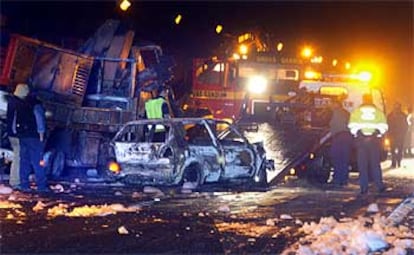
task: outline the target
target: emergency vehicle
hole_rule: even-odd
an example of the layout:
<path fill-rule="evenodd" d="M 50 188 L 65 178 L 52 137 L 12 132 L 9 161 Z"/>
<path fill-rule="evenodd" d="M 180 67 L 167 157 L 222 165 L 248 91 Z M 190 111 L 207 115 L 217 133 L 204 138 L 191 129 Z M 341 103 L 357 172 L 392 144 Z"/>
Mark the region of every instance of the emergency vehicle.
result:
<path fill-rule="evenodd" d="M 240 37 L 236 45 L 239 49 L 238 53 L 234 53 L 232 56 L 221 59 L 215 57 L 207 59 L 195 59 L 193 63 L 193 71 L 192 92 L 190 99 L 184 107 L 184 111 L 188 108 L 203 109 L 216 118 L 231 120 L 236 120 L 241 118 L 244 114 L 251 115 L 258 115 L 269 114 L 276 103 L 282 103 L 291 97 L 295 95 L 299 87 L 301 61 L 295 58 L 282 57 L 276 52 L 267 49 L 264 44 L 260 41 L 251 33 L 247 33 Z M 249 54 L 247 50 L 251 50 Z"/>
<path fill-rule="evenodd" d="M 382 111 L 385 113 L 385 101 L 381 90 L 375 87 L 370 84 L 370 74 L 366 72 L 362 72 L 357 74 L 325 74 L 309 75 L 305 73 L 305 76 L 309 76 L 318 77 L 315 79 L 306 79 L 300 82 L 299 89 L 305 94 L 300 94 L 296 100 L 311 106 L 306 109 L 304 113 L 304 121 L 311 126 L 320 126 L 327 125 L 329 121 L 329 108 L 333 100 L 340 100 L 347 111 L 351 112 L 362 103 L 362 95 L 367 94 L 371 94 L 373 99 L 373 103 Z"/>
<path fill-rule="evenodd" d="M 327 182 L 333 169 L 330 159 L 329 149 L 332 136 L 329 131 L 329 123 L 331 116 L 331 103 L 336 100 L 340 101 L 345 109 L 351 113 L 356 108 L 360 106 L 362 102 L 362 98 L 364 94 L 371 94 L 374 103 L 381 111 L 386 112 L 385 101 L 381 90 L 370 83 L 370 77 L 369 73 L 362 72 L 357 74 L 323 74 L 319 73 L 310 75 L 305 73 L 305 76 L 311 76 L 315 79 L 306 79 L 300 82 L 300 92 L 294 100 L 308 106 L 304 109 L 298 111 L 295 115 L 303 121 L 303 126 L 313 129 L 325 130 L 319 141 L 310 152 L 308 159 L 304 161 L 297 169 L 298 176 L 305 175 L 318 181 L 325 183 Z M 381 160 L 386 160 L 389 149 L 389 140 L 382 136 Z M 350 165 L 350 169 L 356 170 L 356 156 L 355 148 L 353 147 Z"/>

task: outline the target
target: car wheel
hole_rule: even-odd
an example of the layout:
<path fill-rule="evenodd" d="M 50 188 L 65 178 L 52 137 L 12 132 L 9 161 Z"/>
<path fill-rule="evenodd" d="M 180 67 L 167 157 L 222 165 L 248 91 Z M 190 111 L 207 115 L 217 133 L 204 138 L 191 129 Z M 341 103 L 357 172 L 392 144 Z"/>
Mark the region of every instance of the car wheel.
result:
<path fill-rule="evenodd" d="M 193 183 L 196 188 L 202 184 L 202 174 L 200 169 L 198 165 L 193 164 L 189 166 L 184 170 L 182 181 L 182 184 L 189 182 Z"/>

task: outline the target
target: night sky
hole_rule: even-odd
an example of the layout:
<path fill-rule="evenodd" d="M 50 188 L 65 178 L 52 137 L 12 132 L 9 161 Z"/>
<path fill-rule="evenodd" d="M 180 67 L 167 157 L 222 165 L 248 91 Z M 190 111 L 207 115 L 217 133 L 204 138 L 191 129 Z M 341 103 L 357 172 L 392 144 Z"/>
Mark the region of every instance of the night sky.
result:
<path fill-rule="evenodd" d="M 263 2 L 251 1 L 229 1 L 217 2 L 187 1 L 183 2 L 173 1 L 131 1 L 132 5 L 127 12 L 120 12 L 116 1 L 48 1 L 44 2 L 26 1 L 7 1 L 1 0 L 1 14 L 8 17 L 7 24 L 10 31 L 32 36 L 55 43 L 61 43 L 62 38 L 80 38 L 86 40 L 108 18 L 121 19 L 125 25 L 135 29 L 137 40 L 148 40 L 159 44 L 169 53 L 174 55 L 181 64 L 189 64 L 192 57 L 208 56 L 224 39 L 214 32 L 216 24 L 222 24 L 225 33 L 236 34 L 253 29 L 257 29 L 270 33 L 285 43 L 284 51 L 291 53 L 298 52 L 300 47 L 309 43 L 326 59 L 336 58 L 356 63 L 363 61 L 380 66 L 381 74 L 381 84 L 390 102 L 398 100 L 406 104 L 414 103 L 414 1 L 353 1 L 349 2 L 335 1 L 267 1 Z M 179 13 L 183 16 L 182 24 L 174 25 L 174 16 Z"/>

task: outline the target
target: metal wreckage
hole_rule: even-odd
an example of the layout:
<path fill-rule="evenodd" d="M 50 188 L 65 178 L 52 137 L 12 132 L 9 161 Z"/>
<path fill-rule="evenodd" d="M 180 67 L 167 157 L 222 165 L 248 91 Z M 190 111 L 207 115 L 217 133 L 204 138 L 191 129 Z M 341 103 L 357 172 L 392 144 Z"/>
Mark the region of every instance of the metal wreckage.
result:
<path fill-rule="evenodd" d="M 77 51 L 64 48 L 18 34 L 11 34 L 0 78 L 1 89 L 11 92 L 17 84 L 29 82 L 46 109 L 47 114 L 48 136 L 45 155 L 47 172 L 53 177 L 58 178 L 71 169 L 97 169 L 100 174 L 128 182 L 139 183 L 149 182 L 165 184 L 175 184 L 185 181 L 190 181 L 198 185 L 207 182 L 238 178 L 255 180 L 261 183 L 266 182 L 266 169 L 272 168 L 271 161 L 266 160 L 262 144 L 252 145 L 238 132 L 238 142 L 231 145 L 222 144 L 226 139 L 220 140 L 214 127 L 217 120 L 209 120 L 186 118 L 168 121 L 163 141 L 154 141 L 144 137 L 140 141 L 126 140 L 125 131 L 139 124 L 144 114 L 146 101 L 152 97 L 152 92 L 161 88 L 167 90 L 169 106 L 176 117 L 180 116 L 171 87 L 173 76 L 174 61 L 171 56 L 164 55 L 161 47 L 153 44 L 134 43 L 134 31 L 124 29 L 118 20 L 107 20 L 85 44 Z M 193 144 L 188 142 L 199 138 L 200 133 L 194 133 L 195 126 L 200 126 L 211 135 L 203 143 Z M 138 133 L 129 132 L 128 137 L 139 137 Z M 236 127 L 228 125 L 226 133 Z M 115 161 L 120 164 L 113 169 Z M 131 124 L 122 125 L 132 121 L 136 121 Z"/>

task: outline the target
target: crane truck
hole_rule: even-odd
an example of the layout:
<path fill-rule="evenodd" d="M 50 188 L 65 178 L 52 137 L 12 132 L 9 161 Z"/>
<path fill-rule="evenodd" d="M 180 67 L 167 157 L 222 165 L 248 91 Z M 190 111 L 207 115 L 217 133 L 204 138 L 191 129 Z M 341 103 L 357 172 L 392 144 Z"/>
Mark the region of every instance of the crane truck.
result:
<path fill-rule="evenodd" d="M 153 91 L 163 88 L 170 92 L 169 84 L 173 78 L 172 70 L 175 64 L 171 56 L 164 55 L 161 46 L 149 43 L 134 43 L 134 30 L 126 30 L 118 20 L 108 20 L 77 50 L 66 49 L 43 41 L 17 34 L 11 34 L 7 48 L 7 52 L 3 61 L 0 80 L 2 90 L 11 92 L 18 83 L 28 83 L 32 88 L 45 107 L 47 116 L 48 136 L 46 147 L 47 169 L 55 177 L 61 176 L 65 169 L 103 169 L 110 156 L 108 150 L 108 144 L 121 125 L 129 121 L 143 118 L 145 100 L 150 99 Z"/>

